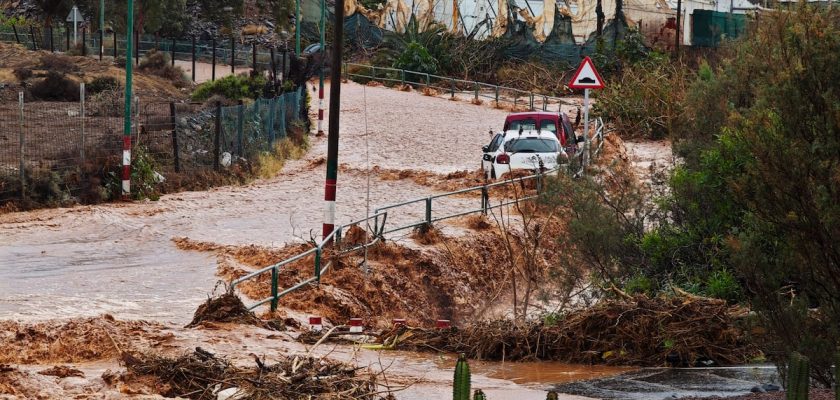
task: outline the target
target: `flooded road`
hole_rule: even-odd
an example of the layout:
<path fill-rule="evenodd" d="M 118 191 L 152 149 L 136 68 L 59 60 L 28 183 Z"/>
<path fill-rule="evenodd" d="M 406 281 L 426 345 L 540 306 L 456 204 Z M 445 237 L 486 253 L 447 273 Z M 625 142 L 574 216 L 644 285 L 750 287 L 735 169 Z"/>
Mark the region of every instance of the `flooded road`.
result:
<path fill-rule="evenodd" d="M 312 138 L 312 150 L 301 160 L 289 162 L 277 177 L 240 187 L 223 187 L 201 192 L 187 192 L 163 196 L 159 201 L 52 209 L 0 215 L 0 318 L 41 319 L 94 315 L 107 312 L 124 319 L 148 319 L 179 323 L 188 322 L 195 308 L 212 290 L 217 279 L 215 259 L 208 255 L 178 250 L 170 240 L 181 237 L 227 245 L 255 244 L 275 247 L 320 236 L 323 213 L 323 184 L 326 168 L 320 160 L 326 155 L 326 138 Z M 341 139 L 339 161 L 354 171 L 338 175 L 337 222 L 344 223 L 359 219 L 378 206 L 424 197 L 437 192 L 408 180 L 380 180 L 373 173 L 368 186 L 368 166 L 399 170 L 421 170 L 439 173 L 478 169 L 480 148 L 488 138 L 488 129 L 503 122 L 505 111 L 382 88 L 367 87 L 351 83 L 343 85 Z M 388 220 L 396 224 L 422 220 L 423 203 L 389 214 Z M 439 212 L 479 207 L 479 198 L 456 198 L 440 203 Z"/>

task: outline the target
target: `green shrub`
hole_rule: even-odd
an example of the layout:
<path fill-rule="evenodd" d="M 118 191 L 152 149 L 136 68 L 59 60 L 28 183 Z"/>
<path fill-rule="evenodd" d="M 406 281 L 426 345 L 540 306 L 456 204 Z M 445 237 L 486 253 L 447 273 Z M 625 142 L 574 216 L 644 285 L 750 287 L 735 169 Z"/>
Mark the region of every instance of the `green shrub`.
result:
<path fill-rule="evenodd" d="M 705 294 L 710 297 L 725 300 L 731 303 L 737 303 L 740 299 L 741 287 L 732 273 L 725 269 L 724 269 L 713 272 L 709 277 L 706 282 Z"/>
<path fill-rule="evenodd" d="M 247 98 L 256 99 L 263 95 L 267 80 L 261 75 L 251 77 L 246 74 L 231 75 L 218 80 L 204 83 L 198 86 L 191 96 L 194 101 L 205 101 L 215 95 L 219 95 L 231 100 L 238 100 Z"/>
<path fill-rule="evenodd" d="M 44 79 L 39 81 L 31 86 L 30 93 L 36 100 L 49 101 L 69 101 L 74 102 L 80 100 L 80 85 L 65 75 L 55 71 L 49 71 Z"/>
<path fill-rule="evenodd" d="M 122 87 L 118 79 L 108 76 L 101 76 L 93 79 L 90 83 L 86 84 L 86 91 L 88 95 L 93 95 L 107 91 L 116 91 L 121 89 Z"/>
<path fill-rule="evenodd" d="M 416 42 L 410 42 L 394 63 L 393 68 L 402 69 L 416 72 L 434 74 L 437 72 L 438 68 L 437 60 L 430 55 L 428 50 L 422 45 Z"/>

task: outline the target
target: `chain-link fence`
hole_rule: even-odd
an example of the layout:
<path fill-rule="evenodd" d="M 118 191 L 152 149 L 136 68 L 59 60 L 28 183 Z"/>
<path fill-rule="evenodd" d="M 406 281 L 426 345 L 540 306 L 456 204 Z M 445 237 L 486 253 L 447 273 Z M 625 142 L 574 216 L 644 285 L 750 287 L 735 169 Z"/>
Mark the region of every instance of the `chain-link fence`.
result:
<path fill-rule="evenodd" d="M 57 204 L 77 202 L 96 202 L 119 196 L 120 190 L 124 121 L 124 96 L 115 92 L 104 92 L 88 98 L 82 93 L 80 102 L 25 102 L 22 96 L 17 103 L 0 104 L 0 205 L 10 202 L 32 202 L 40 204 Z M 222 173 L 233 164 L 239 162 L 250 164 L 260 152 L 269 151 L 274 142 L 286 137 L 296 127 L 303 134 L 307 116 L 305 87 L 273 98 L 224 107 L 220 103 L 210 104 L 165 102 L 142 104 L 136 99 L 133 106 L 131 142 L 134 170 L 147 168 L 163 182 L 172 177 L 177 182 L 200 177 L 199 171 L 215 171 Z"/>

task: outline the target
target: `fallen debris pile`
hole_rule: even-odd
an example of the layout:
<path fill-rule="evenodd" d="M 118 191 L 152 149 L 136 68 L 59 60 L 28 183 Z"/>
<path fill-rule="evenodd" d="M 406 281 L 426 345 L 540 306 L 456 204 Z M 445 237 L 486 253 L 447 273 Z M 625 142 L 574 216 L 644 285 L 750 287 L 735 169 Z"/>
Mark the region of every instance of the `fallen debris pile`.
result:
<path fill-rule="evenodd" d="M 248 310 L 239 297 L 235 295 L 232 291 L 228 290 L 225 294 L 214 298 L 210 298 L 197 309 L 192 320 L 186 327 L 190 328 L 203 325 L 208 322 L 223 323 L 232 323 L 248 325 L 252 325 L 268 329 L 278 329 L 278 326 L 271 322 L 261 320 L 252 312 Z"/>
<path fill-rule="evenodd" d="M 359 368 L 329 360 L 306 357 L 286 357 L 276 364 L 268 365 L 255 356 L 256 365 L 250 368 L 240 367 L 223 358 L 197 347 L 195 352 L 174 358 L 151 355 L 123 358 L 129 373 L 123 379 L 128 380 L 152 376 L 158 380 L 157 388 L 161 395 L 168 397 L 184 397 L 196 400 L 213 399 L 223 392 L 234 398 L 260 399 L 325 398 L 335 397 L 371 400 L 381 399 L 374 374 L 358 374 Z"/>
<path fill-rule="evenodd" d="M 758 354 L 758 350 L 746 340 L 745 333 L 735 325 L 736 316 L 743 315 L 743 308 L 728 306 L 725 302 L 711 299 L 677 297 L 663 298 L 638 296 L 620 300 L 603 301 L 595 306 L 572 313 L 551 325 L 542 322 L 518 323 L 508 320 L 500 320 L 476 323 L 460 329 L 429 330 L 399 326 L 381 335 L 379 342 L 386 348 L 436 351 L 467 354 L 470 358 L 484 360 L 552 360 L 588 364 L 603 363 L 615 365 L 659 366 L 668 364 L 692 366 L 701 361 L 709 360 L 720 365 L 732 365 L 743 364 Z"/>

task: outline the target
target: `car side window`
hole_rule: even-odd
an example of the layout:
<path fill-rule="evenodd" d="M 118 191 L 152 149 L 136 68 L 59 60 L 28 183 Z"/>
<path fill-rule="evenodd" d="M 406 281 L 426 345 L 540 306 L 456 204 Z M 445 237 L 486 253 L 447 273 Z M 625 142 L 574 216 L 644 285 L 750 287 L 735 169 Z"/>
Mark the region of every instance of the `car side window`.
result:
<path fill-rule="evenodd" d="M 491 142 L 488 147 L 488 152 L 494 152 L 498 149 L 502 142 L 504 137 L 502 134 L 496 134 L 492 141 Z"/>

